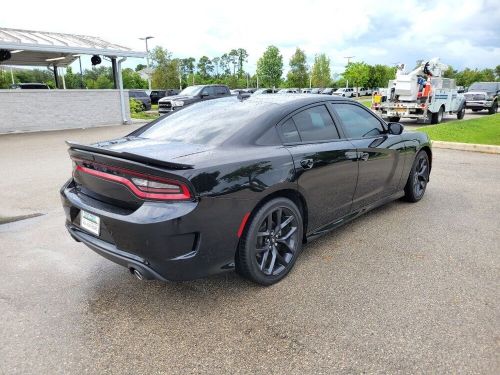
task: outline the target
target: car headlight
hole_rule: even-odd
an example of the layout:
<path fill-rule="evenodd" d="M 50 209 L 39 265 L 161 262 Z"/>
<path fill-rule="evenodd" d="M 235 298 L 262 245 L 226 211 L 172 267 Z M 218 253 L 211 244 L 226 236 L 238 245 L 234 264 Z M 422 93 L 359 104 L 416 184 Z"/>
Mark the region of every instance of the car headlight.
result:
<path fill-rule="evenodd" d="M 172 101 L 172 106 L 179 107 L 184 105 L 184 102 L 182 101 Z"/>

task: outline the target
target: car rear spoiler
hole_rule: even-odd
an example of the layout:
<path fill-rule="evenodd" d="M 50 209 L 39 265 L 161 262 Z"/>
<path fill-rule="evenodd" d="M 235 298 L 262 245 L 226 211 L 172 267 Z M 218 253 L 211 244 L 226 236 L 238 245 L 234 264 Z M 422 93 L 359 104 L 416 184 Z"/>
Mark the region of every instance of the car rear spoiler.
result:
<path fill-rule="evenodd" d="M 93 153 L 105 155 L 124 159 L 137 162 L 152 166 L 178 170 L 183 169 L 191 169 L 194 167 L 192 165 L 159 160 L 131 153 L 125 152 L 120 152 L 98 147 L 87 145 L 85 145 L 70 141 L 66 141 L 66 143 L 71 149 L 85 151 Z"/>

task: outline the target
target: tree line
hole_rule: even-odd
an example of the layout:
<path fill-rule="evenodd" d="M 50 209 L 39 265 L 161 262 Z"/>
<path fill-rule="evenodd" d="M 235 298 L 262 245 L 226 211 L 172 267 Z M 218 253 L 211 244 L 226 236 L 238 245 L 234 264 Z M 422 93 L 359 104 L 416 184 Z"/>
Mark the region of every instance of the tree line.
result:
<path fill-rule="evenodd" d="M 181 58 L 174 57 L 171 51 L 159 46 L 150 51 L 152 88 L 162 89 L 171 88 L 182 88 L 195 84 L 225 84 L 232 88 L 255 87 L 276 87 L 305 88 L 310 86 L 323 88 L 328 87 L 386 87 L 389 80 L 395 77 L 396 67 L 381 64 L 371 65 L 364 62 L 352 62 L 347 64 L 345 71 L 340 74 L 331 74 L 331 59 L 325 53 L 315 54 L 312 66 L 309 66 L 307 56 L 304 50 L 297 48 L 288 62 L 288 73 L 284 76 L 285 65 L 283 57 L 279 49 L 271 44 L 257 61 L 257 68 L 254 75 L 244 71 L 249 55 L 245 48 L 236 48 L 214 57 L 202 56 L 197 59 L 193 57 Z M 65 76 L 66 87 L 72 89 L 80 88 L 97 89 L 113 89 L 112 67 L 99 66 L 87 69 L 82 74 L 73 72 L 72 67 L 67 68 Z M 480 70 L 467 68 L 459 72 L 450 66 L 444 73 L 445 77 L 456 79 L 457 85 L 466 87 L 477 81 L 500 81 L 500 64 L 493 69 L 489 68 Z M 13 73 L 15 82 L 43 82 L 54 88 L 55 84 L 52 72 L 40 69 L 26 70 L 15 69 Z M 147 67 L 140 63 L 135 69 L 126 68 L 122 70 L 124 88 L 144 89 L 148 87 L 147 81 L 138 73 Z M 0 88 L 8 88 L 11 83 L 10 71 L 0 68 Z"/>

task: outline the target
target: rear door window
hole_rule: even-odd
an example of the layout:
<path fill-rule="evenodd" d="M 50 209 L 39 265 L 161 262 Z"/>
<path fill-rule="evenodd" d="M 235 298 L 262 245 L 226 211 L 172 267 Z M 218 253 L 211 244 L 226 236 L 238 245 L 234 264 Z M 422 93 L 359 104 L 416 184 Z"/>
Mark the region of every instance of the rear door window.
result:
<path fill-rule="evenodd" d="M 298 130 L 301 140 L 304 142 L 325 141 L 335 139 L 339 139 L 339 134 L 327 109 L 324 105 L 309 108 L 293 116 L 292 118 Z"/>

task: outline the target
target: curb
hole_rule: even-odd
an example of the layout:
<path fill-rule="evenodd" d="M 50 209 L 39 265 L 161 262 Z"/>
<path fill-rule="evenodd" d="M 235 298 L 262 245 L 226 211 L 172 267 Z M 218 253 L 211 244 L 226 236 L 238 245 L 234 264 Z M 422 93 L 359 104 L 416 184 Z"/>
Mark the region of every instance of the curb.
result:
<path fill-rule="evenodd" d="M 474 144 L 464 143 L 450 142 L 436 141 L 432 141 L 433 148 L 448 149 L 464 151 L 477 152 L 495 154 L 500 154 L 500 146 L 492 145 Z"/>

